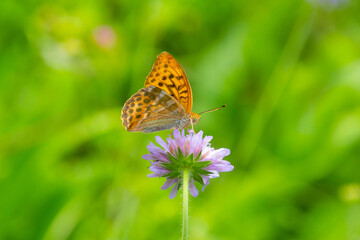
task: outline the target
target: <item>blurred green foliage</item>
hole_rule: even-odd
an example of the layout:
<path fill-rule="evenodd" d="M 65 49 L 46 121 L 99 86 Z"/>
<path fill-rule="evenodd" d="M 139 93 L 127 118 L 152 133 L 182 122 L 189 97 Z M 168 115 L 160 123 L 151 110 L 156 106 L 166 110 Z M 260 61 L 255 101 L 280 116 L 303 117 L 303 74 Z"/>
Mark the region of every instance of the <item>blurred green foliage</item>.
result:
<path fill-rule="evenodd" d="M 0 240 L 32 239 L 57 240 L 72 239 L 179 239 L 181 226 L 181 198 L 168 199 L 169 191 L 159 190 L 164 180 L 147 178 L 149 163 L 140 157 L 147 152 L 146 146 L 156 135 L 167 136 L 169 130 L 154 134 L 128 133 L 121 124 L 120 116 L 122 104 L 142 86 L 158 53 L 169 50 L 183 66 L 192 86 L 194 97 L 194 111 L 198 112 L 226 104 L 228 108 L 204 116 L 195 128 L 215 137 L 211 143 L 215 148 L 226 147 L 233 151 L 227 159 L 235 166 L 235 170 L 216 179 L 196 198 L 191 200 L 190 237 L 199 240 L 232 239 L 253 240 L 270 239 L 359 240 L 360 235 L 360 2 L 355 0 L 261 1 L 170 1 L 90 0 L 24 1 L 2 0 L 0 6 Z"/>

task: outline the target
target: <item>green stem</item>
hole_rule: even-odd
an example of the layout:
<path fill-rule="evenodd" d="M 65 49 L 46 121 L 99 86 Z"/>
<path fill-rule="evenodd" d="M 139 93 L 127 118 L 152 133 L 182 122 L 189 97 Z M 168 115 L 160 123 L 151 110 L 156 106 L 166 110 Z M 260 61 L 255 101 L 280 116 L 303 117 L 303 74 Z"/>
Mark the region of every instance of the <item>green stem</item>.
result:
<path fill-rule="evenodd" d="M 184 169 L 183 172 L 183 214 L 182 234 L 182 240 L 187 240 L 188 238 L 188 211 L 189 193 L 189 169 Z"/>

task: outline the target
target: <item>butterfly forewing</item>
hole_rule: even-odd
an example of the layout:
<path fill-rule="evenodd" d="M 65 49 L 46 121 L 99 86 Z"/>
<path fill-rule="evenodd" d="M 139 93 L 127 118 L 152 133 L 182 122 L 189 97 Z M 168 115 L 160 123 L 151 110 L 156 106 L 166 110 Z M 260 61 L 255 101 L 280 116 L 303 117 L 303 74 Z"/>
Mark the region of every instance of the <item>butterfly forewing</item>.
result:
<path fill-rule="evenodd" d="M 146 133 L 168 129 L 175 127 L 178 120 L 184 118 L 186 115 L 184 108 L 176 99 L 160 88 L 153 86 L 149 86 L 139 90 L 139 92 L 133 95 L 125 104 L 123 108 L 122 115 L 123 124 L 128 131 L 141 131 Z"/>
<path fill-rule="evenodd" d="M 186 113 L 191 113 L 192 105 L 192 93 L 190 85 L 183 70 L 180 65 L 172 56 L 172 55 L 166 52 L 161 52 L 163 53 L 159 54 L 153 66 L 152 70 L 147 77 L 145 83 L 145 87 L 150 86 L 154 86 L 159 88 L 163 90 L 171 96 L 175 98 L 183 107 Z"/>

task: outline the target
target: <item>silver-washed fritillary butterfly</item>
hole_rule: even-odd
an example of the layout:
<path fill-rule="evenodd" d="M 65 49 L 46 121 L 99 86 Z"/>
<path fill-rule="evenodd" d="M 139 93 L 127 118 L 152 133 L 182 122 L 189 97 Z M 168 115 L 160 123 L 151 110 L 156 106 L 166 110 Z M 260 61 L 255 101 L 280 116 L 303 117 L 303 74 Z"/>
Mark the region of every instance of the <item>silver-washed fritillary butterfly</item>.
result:
<path fill-rule="evenodd" d="M 192 112 L 192 91 L 190 85 L 182 68 L 178 62 L 174 59 L 172 55 L 167 52 L 163 52 L 158 55 L 151 71 L 147 77 L 145 83 L 145 87 L 141 89 L 128 100 L 124 105 L 122 112 L 122 121 L 127 131 L 140 131 L 146 133 L 175 128 L 182 129 L 198 122 L 201 116 Z"/>

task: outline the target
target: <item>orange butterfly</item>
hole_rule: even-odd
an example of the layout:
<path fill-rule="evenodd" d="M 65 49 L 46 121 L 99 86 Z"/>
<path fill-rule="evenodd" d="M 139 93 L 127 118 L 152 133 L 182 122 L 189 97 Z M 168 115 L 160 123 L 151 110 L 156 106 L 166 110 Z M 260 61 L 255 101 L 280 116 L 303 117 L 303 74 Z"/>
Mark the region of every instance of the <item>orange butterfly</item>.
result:
<path fill-rule="evenodd" d="M 192 112 L 192 91 L 190 85 L 182 68 L 178 62 L 174 59 L 172 55 L 167 52 L 163 52 L 158 55 L 151 71 L 147 77 L 145 83 L 145 87 L 141 89 L 128 100 L 124 105 L 122 112 L 122 121 L 127 131 L 140 131 L 146 133 L 175 128 L 182 129 L 198 122 L 201 116 Z"/>

